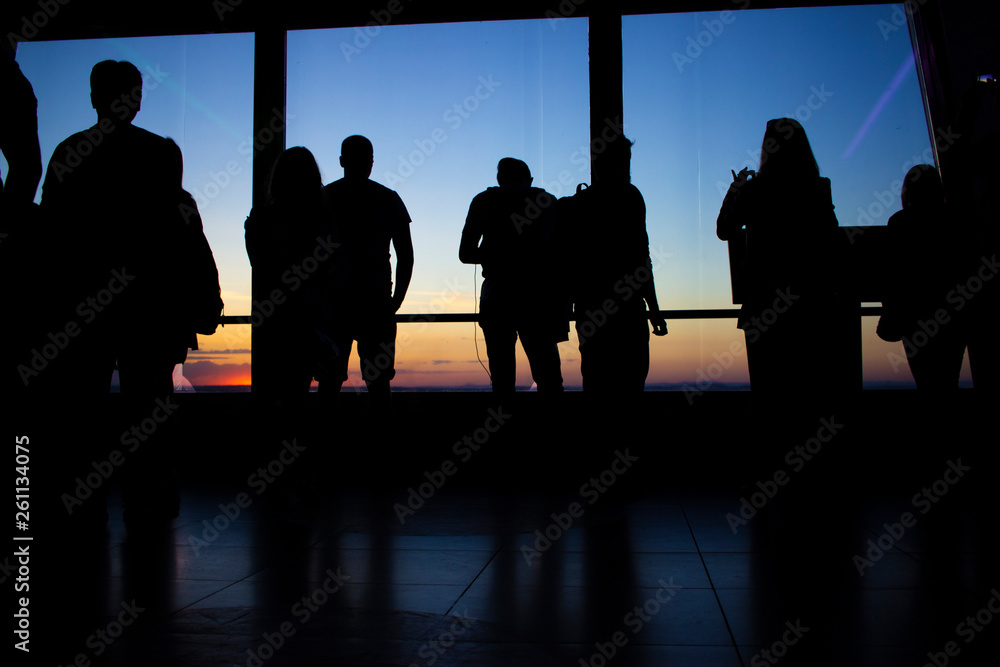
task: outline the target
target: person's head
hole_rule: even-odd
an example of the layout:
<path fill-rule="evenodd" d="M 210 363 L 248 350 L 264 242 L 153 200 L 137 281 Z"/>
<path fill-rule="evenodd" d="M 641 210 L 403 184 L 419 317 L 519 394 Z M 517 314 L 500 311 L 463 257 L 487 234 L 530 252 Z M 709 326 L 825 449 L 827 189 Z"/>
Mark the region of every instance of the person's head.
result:
<path fill-rule="evenodd" d="M 903 209 L 908 209 L 912 207 L 923 208 L 940 206 L 945 203 L 945 191 L 938 172 L 932 165 L 923 164 L 912 167 L 904 178 L 901 193 L 901 201 Z"/>
<path fill-rule="evenodd" d="M 280 154 L 271 171 L 268 187 L 267 202 L 289 205 L 312 205 L 322 199 L 322 177 L 314 157 L 308 149 L 300 146 L 287 149 Z"/>
<path fill-rule="evenodd" d="M 512 185 L 520 185 L 529 188 L 533 180 L 527 164 L 520 160 L 514 158 L 506 157 L 499 161 L 497 169 L 497 182 L 499 186 Z"/>
<path fill-rule="evenodd" d="M 609 141 L 600 140 L 604 143 L 603 151 L 599 145 L 593 147 L 592 171 L 594 183 L 630 183 L 630 171 L 631 149 L 635 143 L 623 135 L 616 135 Z"/>
<path fill-rule="evenodd" d="M 819 178 L 819 169 L 804 129 L 798 121 L 788 118 L 779 118 L 767 122 L 765 133 L 762 145 L 758 177 L 801 178 Z"/>
<path fill-rule="evenodd" d="M 359 135 L 353 135 L 348 137 L 342 142 L 340 164 L 344 168 L 345 178 L 366 178 L 370 176 L 373 165 L 373 145 L 366 137 Z"/>
<path fill-rule="evenodd" d="M 138 69 L 128 61 L 105 60 L 98 63 L 93 67 L 90 78 L 91 90 L 91 102 L 100 119 L 109 119 L 116 123 L 131 123 L 140 109 L 142 93 L 142 78 Z"/>

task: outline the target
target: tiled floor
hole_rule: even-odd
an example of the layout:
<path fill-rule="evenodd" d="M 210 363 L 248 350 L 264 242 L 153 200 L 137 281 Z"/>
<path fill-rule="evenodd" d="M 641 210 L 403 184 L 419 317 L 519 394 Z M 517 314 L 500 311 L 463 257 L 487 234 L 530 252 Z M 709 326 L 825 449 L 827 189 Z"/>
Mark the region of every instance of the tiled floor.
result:
<path fill-rule="evenodd" d="M 203 487 L 184 492 L 181 515 L 166 527 L 127 531 L 114 498 L 105 536 L 79 545 L 68 571 L 86 573 L 65 589 L 76 597 L 77 623 L 67 627 L 65 665 L 77 656 L 125 665 L 519 665 L 679 665 L 733 667 L 744 665 L 925 665 L 937 654 L 954 664 L 989 665 L 1000 631 L 1000 614 L 981 613 L 972 642 L 957 628 L 966 616 L 987 608 L 1000 571 L 982 514 L 956 500 L 951 513 L 927 517 L 860 574 L 852 558 L 822 556 L 824 535 L 846 535 L 856 556 L 899 514 L 892 502 L 865 501 L 857 518 L 829 530 L 811 531 L 796 523 L 795 512 L 760 514 L 734 533 L 725 516 L 740 509 L 738 494 L 730 492 L 602 498 L 569 511 L 576 496 L 517 496 L 465 489 L 441 490 L 401 524 L 393 508 L 406 493 L 345 493 L 290 512 L 264 496 L 230 521 L 220 510 L 239 490 Z M 127 608 L 142 608 L 135 623 L 115 627 Z M 948 641 L 956 642 L 958 659 L 943 654 Z M 106 628 L 110 642 L 92 636 Z"/>

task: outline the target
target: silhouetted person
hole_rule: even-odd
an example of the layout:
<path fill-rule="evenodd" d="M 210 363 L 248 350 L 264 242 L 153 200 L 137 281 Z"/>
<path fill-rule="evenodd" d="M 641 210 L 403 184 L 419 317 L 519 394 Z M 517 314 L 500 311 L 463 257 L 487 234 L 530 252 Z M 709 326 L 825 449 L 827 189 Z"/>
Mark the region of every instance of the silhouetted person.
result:
<path fill-rule="evenodd" d="M 373 164 L 373 146 L 367 138 L 354 134 L 342 142 L 340 162 L 345 176 L 325 187 L 327 199 L 334 212 L 343 245 L 345 267 L 343 308 L 336 314 L 342 331 L 338 344 L 341 353 L 341 369 L 331 381 L 340 384 L 347 379 L 347 364 L 353 341 L 357 341 L 363 379 L 375 406 L 386 410 L 390 400 L 390 382 L 394 376 L 396 323 L 395 316 L 406 295 L 413 269 L 413 248 L 409 228 L 410 218 L 404 205 L 397 193 L 369 179 Z M 396 250 L 395 286 L 390 263 L 390 245 Z"/>
<path fill-rule="evenodd" d="M 153 415 L 170 413 L 174 366 L 185 359 L 194 326 L 184 312 L 186 282 L 179 280 L 178 262 L 187 255 L 186 217 L 179 194 L 180 166 L 176 148 L 167 140 L 132 124 L 142 104 L 142 78 L 134 64 L 107 60 L 96 64 L 91 73 L 91 101 L 99 120 L 93 127 L 68 137 L 55 149 L 44 180 L 42 205 L 52 230 L 53 245 L 61 248 L 63 315 L 76 326 L 63 351 L 36 375 L 54 374 L 60 387 L 96 401 L 108 391 L 113 372 L 117 366 L 127 428 Z M 161 518 L 177 514 L 178 494 L 156 463 L 170 425 L 162 425 L 129 460 L 125 500 L 126 518 Z"/>
<path fill-rule="evenodd" d="M 555 239 L 555 198 L 543 189 L 531 187 L 532 179 L 528 166 L 522 161 L 505 157 L 498 163 L 497 174 L 498 187 L 492 187 L 476 196 L 471 203 L 460 243 L 459 256 L 462 263 L 483 265 L 480 323 L 484 335 L 489 359 L 491 383 L 494 392 L 513 392 L 515 388 L 515 344 L 519 335 L 539 393 L 563 391 L 557 342 L 568 340 L 568 316 L 556 254 Z"/>
<path fill-rule="evenodd" d="M 752 391 L 794 395 L 805 387 L 842 387 L 838 368 L 839 327 L 831 326 L 841 305 L 834 287 L 839 240 L 829 179 L 821 177 L 809 141 L 801 125 L 791 118 L 767 121 L 758 174 L 746 169 L 735 175 L 717 219 L 717 236 L 726 241 L 745 230 L 746 256 L 739 277 L 745 295 L 737 326 L 745 331 Z"/>
<path fill-rule="evenodd" d="M 879 322 L 878 333 L 884 340 L 893 342 L 902 340 L 907 360 L 918 389 L 925 390 L 957 389 L 966 345 L 965 313 L 955 309 L 957 304 L 948 300 L 948 296 L 963 279 L 963 254 L 954 230 L 954 222 L 938 172 L 931 165 L 916 165 L 906 174 L 901 194 L 903 209 L 888 219 L 889 247 L 893 255 L 886 259 L 889 271 L 887 296 L 883 302 L 883 314 Z"/>
<path fill-rule="evenodd" d="M 10 396 L 26 388 L 15 370 L 30 349 L 30 340 L 40 331 L 34 306 L 48 291 L 41 280 L 25 280 L 25 275 L 34 273 L 34 265 L 43 260 L 44 254 L 37 251 L 37 210 L 32 203 L 42 174 L 42 168 L 37 131 L 37 102 L 31 85 L 14 60 L 10 43 L 4 39 L 0 53 L 0 149 L 8 165 L 8 172 L 0 175 L 0 271 L 0 282 L 3 286 L 9 325 L 3 327 L 0 342 L 4 363 L 4 393 Z"/>
<path fill-rule="evenodd" d="M 1000 326 L 1000 282 L 996 257 L 1000 247 L 1000 200 L 995 193 L 995 185 L 1000 177 L 1000 85 L 995 78 L 971 83 L 963 95 L 961 111 L 955 123 L 956 143 L 942 157 L 942 171 L 948 191 L 948 197 L 960 224 L 969 227 L 970 246 L 956 300 L 962 302 L 969 321 L 968 353 L 973 385 L 979 393 L 1000 391 L 1000 348 L 996 343 L 997 330 Z"/>
<path fill-rule="evenodd" d="M 177 227 L 177 235 L 172 237 L 176 254 L 174 258 L 175 267 L 179 267 L 176 288 L 171 291 L 172 301 L 165 305 L 166 326 L 175 328 L 178 338 L 184 340 L 186 348 L 198 350 L 197 334 L 212 335 L 217 330 L 224 305 L 221 296 L 221 288 L 218 270 L 213 253 L 205 235 L 202 220 L 193 196 L 183 189 L 183 155 L 178 145 L 172 139 L 166 138 L 167 145 L 173 156 L 175 168 L 173 175 L 173 197 L 183 224 Z"/>
<path fill-rule="evenodd" d="M 259 312 L 261 321 L 254 334 L 253 388 L 255 393 L 277 398 L 306 394 L 314 377 L 321 380 L 324 369 L 333 365 L 335 361 L 331 342 L 335 289 L 341 262 L 338 232 L 324 195 L 321 175 L 313 155 L 304 146 L 286 149 L 278 158 L 271 172 L 265 206 L 252 210 L 245 224 L 247 252 L 253 269 L 255 292 L 271 302 Z"/>
<path fill-rule="evenodd" d="M 33 201 L 42 172 L 42 166 L 37 131 L 37 102 L 31 85 L 8 50 L 8 45 L 5 41 L 0 58 L 0 89 L 3 93 L 3 99 L 0 103 L 0 148 L 8 165 L 7 175 L 0 174 L 0 216 L 5 217 L 7 207 L 25 207 Z"/>
<path fill-rule="evenodd" d="M 586 392 L 629 393 L 643 391 L 649 368 L 649 320 L 656 336 L 667 334 L 666 323 L 660 315 L 649 252 L 645 203 L 640 192 L 630 181 L 631 141 L 618 135 L 593 160 L 594 185 L 558 202 L 560 225 L 570 240 L 573 268 L 570 287 L 580 348 L 583 387 Z"/>
<path fill-rule="evenodd" d="M 98 62 L 91 72 L 91 100 L 99 119 L 96 125 L 59 143 L 50 161 L 43 186 L 42 205 L 70 254 L 77 300 L 87 303 L 81 314 L 84 332 L 79 337 L 93 350 L 73 381 L 90 391 L 106 392 L 117 360 L 122 392 L 159 396 L 172 392 L 172 366 L 186 353 L 185 341 L 163 331 L 162 303 L 170 297 L 172 263 L 162 239 L 178 222 L 179 212 L 175 198 L 176 160 L 167 140 L 131 124 L 141 106 L 142 76 L 132 63 L 109 61 Z M 139 330 L 147 335 L 126 335 Z M 86 300 L 99 294 L 92 304 Z"/>

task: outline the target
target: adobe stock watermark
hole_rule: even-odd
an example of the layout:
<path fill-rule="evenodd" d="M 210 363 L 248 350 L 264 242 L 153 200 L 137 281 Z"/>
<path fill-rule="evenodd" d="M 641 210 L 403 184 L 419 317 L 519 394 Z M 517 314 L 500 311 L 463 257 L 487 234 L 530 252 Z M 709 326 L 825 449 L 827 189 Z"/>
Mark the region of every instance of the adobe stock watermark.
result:
<path fill-rule="evenodd" d="M 404 9 L 403 2 L 399 0 L 390 0 L 383 9 L 373 10 L 369 12 L 373 20 L 366 23 L 364 27 L 354 27 L 354 36 L 351 42 L 341 41 L 339 47 L 347 63 L 351 62 L 352 58 L 360 54 L 365 49 L 381 34 L 382 28 L 391 24 L 395 17 L 402 13 Z"/>
<path fill-rule="evenodd" d="M 243 2 L 243 0 L 213 0 L 212 7 L 216 14 L 219 21 L 224 22 L 228 18 L 228 14 L 235 11 Z"/>
<path fill-rule="evenodd" d="M 706 29 L 698 31 L 695 35 L 686 37 L 686 46 L 683 53 L 674 50 L 671 57 L 679 73 L 683 73 L 685 66 L 691 64 L 703 54 L 706 49 L 710 48 L 723 33 L 727 26 L 735 22 L 737 15 L 731 10 L 718 12 L 718 17 L 711 20 L 705 19 L 700 22 Z M 750 0 L 730 0 L 734 4 L 738 4 L 737 9 L 747 9 L 751 4 Z"/>
<path fill-rule="evenodd" d="M 123 634 L 127 628 L 133 625 L 145 608 L 138 606 L 134 598 L 129 603 L 124 602 L 120 603 L 121 609 L 115 619 L 111 620 L 105 627 L 95 630 L 85 641 L 85 646 L 91 651 L 81 650 L 67 667 L 89 667 L 91 663 L 90 652 L 96 657 L 102 656 Z M 63 667 L 61 664 L 56 667 Z"/>
<path fill-rule="evenodd" d="M 813 116 L 818 111 L 834 96 L 834 92 L 827 90 L 823 82 L 819 87 L 811 84 L 805 103 L 799 106 L 786 117 L 795 119 L 804 126 Z M 756 170 L 759 166 L 761 154 L 773 155 L 782 147 L 774 137 L 769 137 L 760 148 L 748 148 L 744 151 L 748 157 L 740 166 L 731 168 L 732 173 L 739 173 L 743 168 Z M 791 126 L 780 121 L 775 126 L 778 132 L 786 139 L 790 138 L 795 129 Z M 720 196 L 725 197 L 733 183 L 725 180 L 717 180 L 716 185 Z"/>
<path fill-rule="evenodd" d="M 630 641 L 633 637 L 641 632 L 644 628 L 674 597 L 684 587 L 673 583 L 673 576 L 666 583 L 662 578 L 658 580 L 660 587 L 656 592 L 641 605 L 637 605 L 623 616 L 622 623 L 631 632 L 631 636 L 624 630 L 615 631 L 607 642 L 594 642 L 595 651 L 586 659 L 580 657 L 579 662 L 580 667 L 605 667 Z"/>
<path fill-rule="evenodd" d="M 458 464 L 450 458 L 445 458 L 436 469 L 424 472 L 425 481 L 407 489 L 408 493 L 405 504 L 398 502 L 393 505 L 393 509 L 401 525 L 405 525 L 406 520 L 420 509 L 443 487 L 447 480 L 458 472 Z M 467 463 L 512 416 L 504 411 L 502 406 L 487 409 L 487 416 L 482 425 L 453 444 L 452 451 L 462 464 Z"/>
<path fill-rule="evenodd" d="M 902 367 L 908 367 L 908 360 L 914 357 L 929 344 L 934 337 L 940 334 L 952 320 L 952 313 L 948 311 L 960 312 L 1000 271 L 1000 267 L 995 254 L 989 258 L 982 256 L 977 270 L 963 282 L 958 283 L 946 295 L 946 302 L 950 308 L 938 308 L 931 318 L 918 320 L 914 329 L 902 337 L 904 356 L 895 351 L 886 353 L 893 371 L 898 373 Z"/>
<path fill-rule="evenodd" d="M 63 7 L 69 4 L 72 0 L 39 0 L 36 5 L 37 10 L 30 14 L 25 14 L 21 19 L 19 28 L 20 32 L 9 32 L 6 37 L 10 45 L 15 47 L 17 43 L 32 40 L 38 36 L 41 30 L 45 28 L 59 13 Z"/>
<path fill-rule="evenodd" d="M 558 23 L 571 17 L 576 13 L 580 6 L 584 4 L 587 0 L 561 0 L 556 10 L 548 9 L 545 11 L 544 15 L 547 20 L 551 30 L 554 31 L 558 28 Z"/>
<path fill-rule="evenodd" d="M 791 475 L 799 472 L 822 451 L 823 447 L 830 442 L 845 426 L 837 422 L 835 416 L 820 419 L 820 425 L 814 437 L 808 438 L 803 444 L 797 445 L 786 453 L 784 460 L 790 468 L 790 473 L 781 468 L 777 469 L 770 479 L 758 480 L 756 484 L 758 490 L 748 497 L 740 497 L 740 509 L 738 514 L 727 513 L 725 518 L 733 534 L 737 534 L 739 528 L 748 524 L 777 494 L 780 489 L 791 481 Z"/>
<path fill-rule="evenodd" d="M 305 625 L 351 578 L 338 568 L 334 571 L 328 567 L 325 573 L 326 577 L 321 585 L 292 605 L 289 612 L 291 616 L 297 620 L 300 626 Z M 277 653 L 299 630 L 291 620 L 285 620 L 274 631 L 261 633 L 262 642 L 258 646 L 246 650 L 247 658 L 243 664 L 247 667 L 261 667 Z"/>
<path fill-rule="evenodd" d="M 404 182 L 436 152 L 439 146 L 445 143 L 449 138 L 448 130 L 443 127 L 437 127 L 431 131 L 427 137 L 414 140 L 415 149 L 405 156 L 401 154 L 398 157 L 398 164 L 395 172 L 384 171 L 385 186 L 395 187 Z M 473 92 L 462 100 L 451 105 L 442 113 L 442 120 L 452 132 L 457 131 L 481 106 L 485 101 L 489 99 L 503 83 L 493 79 L 493 73 L 485 76 L 479 76 Z"/>
<path fill-rule="evenodd" d="M 883 524 L 883 532 L 876 537 L 867 541 L 867 548 L 863 555 L 855 555 L 852 560 L 860 577 L 865 577 L 867 569 L 882 559 L 886 552 L 893 548 L 905 535 L 907 530 L 916 526 L 918 516 L 908 511 L 902 513 L 896 522 Z M 919 515 L 925 515 L 946 496 L 950 489 L 962 479 L 971 467 L 963 465 L 960 458 L 954 461 L 949 460 L 941 478 L 911 497 L 911 505 L 919 511 Z"/>
<path fill-rule="evenodd" d="M 532 561 L 539 558 L 555 544 L 573 526 L 575 521 L 584 515 L 587 507 L 578 502 L 571 502 L 564 512 L 550 514 L 552 522 L 543 529 L 535 529 L 534 534 L 535 538 L 533 546 L 522 545 L 520 550 L 528 565 L 532 565 Z M 581 498 L 587 501 L 587 506 L 593 505 L 604 494 L 638 461 L 638 457 L 631 455 L 627 447 L 624 451 L 616 450 L 614 458 L 608 468 L 581 485 L 578 492 Z"/>
<path fill-rule="evenodd" d="M 253 135 L 239 143 L 235 149 L 235 154 L 244 157 L 246 163 L 251 163 L 258 154 L 277 139 L 286 128 L 290 120 L 294 120 L 297 116 L 273 107 L 269 121 Z M 193 188 L 190 192 L 199 210 L 204 212 L 214 200 L 233 183 L 235 178 L 246 172 L 244 167 L 237 159 L 229 159 L 219 170 L 209 169 L 207 178 L 202 186 Z M 183 203 L 181 210 L 187 221 L 194 212 L 184 210 Z"/>
<path fill-rule="evenodd" d="M 568 160 L 570 164 L 575 166 L 577 174 L 581 174 L 590 168 L 592 158 L 605 152 L 609 143 L 624 135 L 624 127 L 621 117 L 612 118 L 608 117 L 604 119 L 600 133 L 591 139 L 590 144 L 582 144 L 570 154 Z M 571 170 L 565 169 L 560 171 L 556 179 L 550 182 L 540 184 L 540 186 L 556 198 L 562 196 L 565 187 L 572 188 L 575 184 L 574 174 Z M 518 221 L 521 225 L 532 222 L 536 217 Z"/>
<path fill-rule="evenodd" d="M 168 396 L 164 399 L 157 398 L 149 416 L 122 432 L 120 439 L 121 444 L 126 447 L 125 451 L 113 449 L 109 452 L 107 458 L 91 462 L 92 472 L 75 479 L 76 484 L 72 493 L 63 492 L 61 499 L 68 514 L 72 515 L 74 511 L 93 495 L 103 484 L 109 480 L 115 471 L 125 463 L 126 455 L 133 453 L 157 431 L 175 412 L 179 406 L 173 402 L 173 396 Z"/>
<path fill-rule="evenodd" d="M 746 345 L 756 343 L 794 304 L 800 297 L 788 289 L 776 289 L 776 296 L 770 307 L 766 308 L 758 315 L 753 316 L 748 326 L 744 327 L 744 340 L 736 340 L 731 343 L 727 351 L 713 353 L 714 361 L 705 367 L 696 370 L 694 383 L 686 383 L 682 385 L 682 390 L 689 405 L 693 405 L 695 399 L 709 390 L 740 357 L 746 353 Z"/>
<path fill-rule="evenodd" d="M 879 29 L 884 41 L 888 42 L 892 35 L 902 29 L 905 35 L 909 36 L 908 23 L 908 17 L 912 16 L 915 10 L 917 5 L 922 5 L 928 0 L 906 0 L 902 4 L 902 8 L 898 5 L 894 5 L 888 19 L 879 19 L 876 23 L 876 27 Z"/>
<path fill-rule="evenodd" d="M 22 383 L 26 386 L 48 368 L 51 363 L 83 332 L 85 326 L 95 321 L 126 288 L 135 278 L 125 266 L 118 270 L 112 270 L 107 286 L 82 300 L 76 307 L 74 312 L 81 318 L 82 322 L 75 319 L 68 320 L 64 326 L 54 331 L 46 332 L 48 341 L 31 349 L 28 361 L 18 365 L 17 371 Z"/>
<path fill-rule="evenodd" d="M 785 625 L 786 629 L 783 633 L 781 638 L 775 641 L 768 647 L 763 649 L 751 657 L 750 662 L 751 667 L 765 667 L 775 664 L 789 653 L 789 649 L 797 644 L 810 629 L 802 624 L 801 618 L 794 622 L 786 621 Z"/>
<path fill-rule="evenodd" d="M 246 484 L 254 493 L 253 497 L 246 492 L 239 492 L 232 502 L 218 504 L 219 512 L 211 519 L 203 519 L 200 536 L 189 534 L 188 545 L 193 549 L 195 556 L 199 556 L 202 549 L 215 542 L 226 529 L 241 516 L 243 511 L 252 505 L 254 498 L 264 493 L 268 487 L 286 472 L 287 468 L 294 464 L 306 449 L 306 446 L 298 445 L 295 437 L 290 441 L 284 440 L 281 452 L 265 466 L 261 466 L 247 477 Z"/>
<path fill-rule="evenodd" d="M 463 616 L 453 615 L 453 620 L 448 630 L 441 631 L 435 638 L 423 643 L 417 653 L 422 662 L 411 662 L 407 667 L 421 667 L 434 665 L 449 649 L 453 647 L 458 639 L 478 620 L 468 616 L 467 610 Z"/>
<path fill-rule="evenodd" d="M 1000 591 L 994 588 L 990 591 L 991 596 L 984 605 L 973 615 L 968 615 L 956 625 L 955 634 L 964 640 L 965 647 L 971 644 L 979 634 L 989 626 L 1000 613 Z M 951 663 L 952 659 L 960 655 L 963 647 L 957 641 L 947 641 L 942 651 L 928 651 L 927 656 L 928 660 L 922 667 L 945 667 Z"/>
<path fill-rule="evenodd" d="M 79 137 L 74 144 L 67 146 L 65 154 L 51 160 L 47 170 L 61 183 L 65 177 L 83 164 L 85 158 L 91 155 L 103 142 L 107 136 L 115 132 L 118 126 L 109 118 L 102 118 L 93 126 L 79 133 Z M 121 120 L 125 120 L 140 107 L 143 94 L 154 90 L 169 76 L 169 72 L 162 72 L 158 64 L 154 67 L 146 65 L 142 73 L 142 84 L 123 94 L 110 103 L 110 111 Z"/>
<path fill-rule="evenodd" d="M 862 227 L 875 225 L 880 223 L 882 217 L 900 201 L 901 192 L 903 188 L 905 175 L 912 167 L 923 164 L 934 164 L 934 147 L 929 147 L 918 155 L 914 155 L 902 164 L 901 169 L 902 177 L 893 181 L 886 190 L 873 191 L 873 200 L 866 206 L 859 206 L 857 210 L 858 214 L 856 225 Z M 938 155 L 945 153 L 961 139 L 961 135 L 953 131 L 951 126 L 943 129 L 939 127 L 935 134 L 935 144 L 937 148 Z M 848 240 L 854 244 L 855 237 L 863 233 L 864 229 L 848 229 Z"/>
<path fill-rule="evenodd" d="M 287 302 L 288 293 L 293 293 L 302 287 L 304 283 L 314 277 L 333 257 L 340 244 L 334 241 L 331 234 L 324 237 L 316 236 L 316 244 L 310 253 L 299 262 L 293 264 L 284 271 L 280 277 L 281 284 L 287 287 L 287 291 L 281 287 L 276 287 L 267 295 L 252 301 L 250 323 L 254 326 L 258 326 L 275 313 L 279 306 Z"/>

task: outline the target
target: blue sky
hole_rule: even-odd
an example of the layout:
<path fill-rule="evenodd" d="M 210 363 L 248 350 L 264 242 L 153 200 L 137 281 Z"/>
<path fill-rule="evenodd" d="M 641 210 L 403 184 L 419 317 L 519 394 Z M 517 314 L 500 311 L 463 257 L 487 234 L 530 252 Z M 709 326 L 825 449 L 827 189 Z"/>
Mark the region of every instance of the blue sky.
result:
<path fill-rule="evenodd" d="M 930 143 L 907 29 L 884 32 L 894 5 L 623 17 L 625 131 L 635 142 L 632 177 L 644 196 L 661 308 L 723 308 L 731 305 L 726 245 L 715 238 L 715 221 L 732 169 L 756 165 L 765 121 L 780 116 L 799 117 L 809 135 L 822 173 L 832 180 L 835 207 L 842 226 L 859 223 L 859 209 L 882 212 L 870 221 L 882 225 L 899 206 L 896 195 L 888 207 L 873 206 Z M 470 199 L 495 181 L 495 162 L 508 155 L 526 160 L 538 184 L 559 195 L 571 194 L 577 183 L 589 181 L 587 18 L 574 18 L 556 22 L 545 20 L 383 27 L 364 36 L 355 28 L 288 33 L 287 107 L 288 145 L 304 145 L 314 152 L 327 182 L 343 175 L 337 161 L 341 139 L 353 133 L 368 135 L 375 147 L 374 179 L 398 190 L 412 217 L 416 265 L 404 312 L 472 311 L 473 268 L 459 263 L 456 250 Z M 94 63 L 106 58 L 131 60 L 143 71 L 147 89 L 135 124 L 177 140 L 185 154 L 185 187 L 196 196 L 221 271 L 227 315 L 249 314 L 250 271 L 243 242 L 243 223 L 251 206 L 252 34 L 25 43 L 16 56 L 39 98 L 40 139 L 45 163 L 58 142 L 96 120 L 89 103 L 89 72 Z"/>

